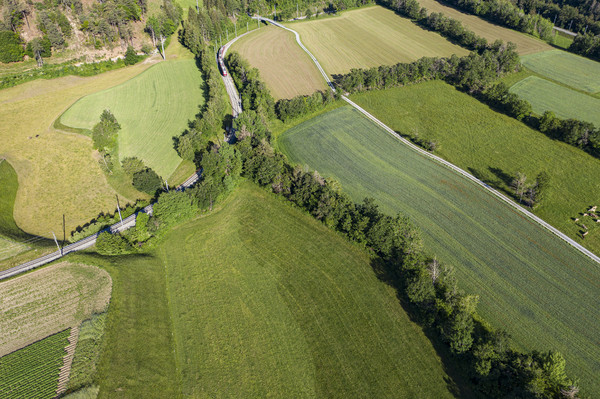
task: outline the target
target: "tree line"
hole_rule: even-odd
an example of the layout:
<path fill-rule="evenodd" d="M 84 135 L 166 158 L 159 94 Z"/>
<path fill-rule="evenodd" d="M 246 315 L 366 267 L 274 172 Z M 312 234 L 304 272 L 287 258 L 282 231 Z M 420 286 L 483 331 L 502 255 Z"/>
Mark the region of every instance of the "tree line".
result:
<path fill-rule="evenodd" d="M 110 47 L 119 42 L 123 47 L 133 46 L 134 30 L 133 24 L 140 22 L 145 16 L 148 20 L 146 27 L 155 45 L 164 43 L 164 39 L 174 33 L 182 18 L 182 8 L 172 0 L 163 0 L 160 8 L 154 15 L 148 16 L 147 0 L 107 0 L 95 2 L 85 8 L 81 0 L 47 0 L 33 3 L 20 0 L 4 0 L 0 5 L 3 12 L 0 21 L 0 62 L 20 62 L 25 54 L 36 59 L 42 65 L 42 59 L 51 56 L 52 52 L 67 47 L 69 41 L 73 36 L 73 25 L 87 37 L 87 45 L 94 48 Z M 43 35 L 24 43 L 19 33 L 24 24 L 34 24 Z M 35 21 L 29 21 L 32 15 L 36 16 Z M 157 41 L 156 37 L 162 38 L 162 42 Z"/>
<path fill-rule="evenodd" d="M 485 395 L 492 397 L 556 397 L 576 392 L 577 388 L 564 372 L 565 362 L 561 354 L 554 352 L 533 352 L 525 353 L 512 349 L 506 332 L 493 330 L 476 312 L 477 297 L 465 294 L 459 289 L 451 267 L 441 263 L 426 253 L 418 230 L 404 215 L 389 216 L 382 213 L 373 199 L 366 198 L 362 203 L 354 203 L 336 181 L 322 177 L 316 172 L 303 167 L 291 165 L 270 143 L 270 134 L 265 124 L 257 123 L 256 111 L 250 109 L 234 121 L 238 132 L 243 132 L 235 145 L 213 146 L 202 158 L 200 165 L 207 174 L 208 182 L 203 181 L 189 193 L 195 197 L 200 207 L 210 207 L 214 199 L 231 189 L 239 175 L 255 182 L 303 209 L 318 220 L 369 250 L 377 259 L 394 285 L 405 300 L 409 301 L 414 317 L 426 328 L 439 336 L 464 367 L 475 389 Z"/>
<path fill-rule="evenodd" d="M 479 100 L 491 106 L 495 109 L 519 120 L 554 139 L 560 140 L 583 150 L 596 157 L 600 157 L 600 130 L 591 123 L 572 119 L 559 119 L 549 110 L 541 116 L 533 116 L 531 104 L 517 95 L 509 92 L 509 88 L 503 83 L 493 83 L 502 75 L 516 71 L 520 65 L 518 56 L 512 43 L 504 44 L 498 40 L 479 53 L 473 52 L 464 57 L 432 58 L 425 57 L 411 63 L 401 63 L 391 66 L 383 66 L 366 69 L 353 69 L 347 74 L 334 76 L 336 87 L 350 93 L 405 85 L 430 80 L 441 79 L 472 95 Z"/>
<path fill-rule="evenodd" d="M 492 329 L 476 312 L 478 297 L 466 294 L 459 289 L 451 266 L 443 264 L 426 252 L 418 229 L 403 215 L 388 216 L 382 213 L 373 199 L 367 198 L 360 203 L 354 203 L 337 182 L 305 167 L 290 165 L 285 156 L 272 147 L 269 126 L 276 114 L 265 109 L 265 100 L 270 97 L 264 84 L 234 56 L 232 60 L 236 67 L 238 90 L 242 93 L 248 84 L 252 88 L 246 91 L 250 106 L 232 123 L 237 131 L 237 143 L 231 144 L 207 137 L 194 156 L 196 164 L 202 171 L 201 181 L 184 192 L 163 192 L 159 194 L 152 217 L 139 212 L 135 228 L 121 234 L 102 233 L 98 238 L 97 249 L 101 254 L 118 254 L 135 252 L 158 241 L 171 226 L 210 210 L 232 190 L 241 178 L 249 179 L 302 209 L 327 226 L 367 249 L 386 277 L 409 307 L 414 319 L 445 343 L 476 391 L 488 397 L 576 397 L 579 388 L 565 373 L 565 360 L 559 352 L 524 352 L 513 349 L 507 332 Z M 502 45 L 492 46 L 488 54 L 476 54 L 473 66 L 490 61 L 497 68 L 510 70 L 515 65 L 499 55 L 510 49 Z M 211 49 L 206 48 L 199 54 L 204 74 L 210 77 L 217 73 Z M 447 67 L 431 58 L 411 66 L 423 76 Z M 283 112 L 291 117 L 298 112 Z"/>
<path fill-rule="evenodd" d="M 579 33 L 591 32 L 595 34 L 600 34 L 600 5 L 597 1 L 591 0 L 582 1 L 574 0 L 513 0 L 514 3 L 528 14 L 537 13 L 550 20 L 557 26 Z"/>
<path fill-rule="evenodd" d="M 522 32 L 533 35 L 551 43 L 554 23 L 549 19 L 556 17 L 559 26 L 572 28 L 571 21 L 577 20 L 576 28 L 579 33 L 567 50 L 574 53 L 587 57 L 600 60 L 600 23 L 585 15 L 578 17 L 577 8 L 567 5 L 561 7 L 554 3 L 546 3 L 542 1 L 535 1 L 471 0 L 446 0 L 449 4 L 458 9 L 481 17 L 494 23 Z M 418 0 L 381 0 L 381 4 L 413 19 L 423 22 L 427 17 L 427 11 L 419 6 Z M 600 6 L 596 5 L 591 8 L 600 11 Z M 568 19 L 570 26 L 565 26 Z"/>

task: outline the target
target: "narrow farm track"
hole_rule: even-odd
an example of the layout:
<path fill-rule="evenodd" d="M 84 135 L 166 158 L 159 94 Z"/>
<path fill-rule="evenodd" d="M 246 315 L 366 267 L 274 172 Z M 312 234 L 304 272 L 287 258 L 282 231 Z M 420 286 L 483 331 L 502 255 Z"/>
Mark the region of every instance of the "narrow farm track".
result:
<path fill-rule="evenodd" d="M 600 257 L 590 251 L 551 225 L 532 213 L 517 204 L 506 196 L 457 166 L 419 147 L 402 137 L 389 127 L 358 105 L 342 94 L 342 99 L 395 138 L 412 149 L 452 170 L 486 190 L 500 200 L 549 231 L 591 259 L 600 264 Z M 300 36 L 297 32 L 270 19 L 258 16 L 260 17 L 252 17 L 269 23 L 294 33 L 296 40 L 299 45 L 311 58 L 332 90 L 336 90 L 333 84 L 317 60 L 301 42 Z"/>

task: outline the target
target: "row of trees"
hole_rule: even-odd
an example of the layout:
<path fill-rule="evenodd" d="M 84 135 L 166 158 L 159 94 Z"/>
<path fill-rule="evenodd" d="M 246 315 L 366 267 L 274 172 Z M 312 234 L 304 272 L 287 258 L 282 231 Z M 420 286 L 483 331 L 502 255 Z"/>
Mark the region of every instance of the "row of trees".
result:
<path fill-rule="evenodd" d="M 429 80 L 442 79 L 492 106 L 497 110 L 522 121 L 552 138 L 563 141 L 584 150 L 596 157 L 600 157 L 600 130 L 590 123 L 573 119 L 559 119 L 550 111 L 539 117 L 532 115 L 531 104 L 517 95 L 509 92 L 509 88 L 503 83 L 493 84 L 498 77 L 516 70 L 519 66 L 518 56 L 512 43 L 505 45 L 497 41 L 478 54 L 473 52 L 467 56 L 459 58 L 455 56 L 447 58 L 423 58 L 411 63 L 402 63 L 391 66 L 382 66 L 369 69 L 352 69 L 348 74 L 335 76 L 335 82 L 338 87 L 347 92 L 354 92 L 399 86 Z"/>
<path fill-rule="evenodd" d="M 545 40 L 550 40 L 553 26 L 552 22 L 538 14 L 534 13 L 526 13 L 515 4 L 509 1 L 501 0 L 448 0 L 449 3 L 458 8 L 479 16 L 498 24 L 539 37 Z"/>
<path fill-rule="evenodd" d="M 463 57 L 453 56 L 446 58 L 434 58 L 424 57 L 412 63 L 401 63 L 391 66 L 383 66 L 366 69 L 352 69 L 348 74 L 335 76 L 335 83 L 338 87 L 347 92 L 353 92 L 385 88 L 436 79 L 443 79 L 470 93 L 479 93 L 489 86 L 500 76 L 517 70 L 520 65 L 518 56 L 512 43 L 504 44 L 500 41 L 496 41 L 479 53 L 473 52 Z"/>
<path fill-rule="evenodd" d="M 200 66 L 206 86 L 206 101 L 200 113 L 196 115 L 195 119 L 189 122 L 188 127 L 182 134 L 174 139 L 174 146 L 180 157 L 187 160 L 195 160 L 201 153 L 207 149 L 209 141 L 221 133 L 223 129 L 223 120 L 228 105 L 225 99 L 219 71 L 217 70 L 214 55 L 209 51 L 200 52 L 196 54 L 199 60 Z"/>
<path fill-rule="evenodd" d="M 275 111 L 278 118 L 284 122 L 306 114 L 311 113 L 336 100 L 336 97 L 339 97 L 339 91 L 335 94 L 329 90 L 325 92 L 319 90 L 311 95 L 300 95 L 290 99 L 282 99 L 277 102 L 275 106 Z"/>
<path fill-rule="evenodd" d="M 569 47 L 569 51 L 573 52 L 580 55 L 598 60 L 600 62 L 600 34 L 596 35 L 590 33 L 585 34 L 581 34 L 576 37 L 573 42 Z"/>
<path fill-rule="evenodd" d="M 593 0 L 582 1 L 574 0 L 517 0 L 514 2 L 528 14 L 537 13 L 554 22 L 555 25 L 576 32 L 582 33 L 591 31 L 595 34 L 600 34 L 600 3 Z"/>
<path fill-rule="evenodd" d="M 200 208 L 211 208 L 214 200 L 230 190 L 239 175 L 248 178 L 297 205 L 325 224 L 375 253 L 386 272 L 403 297 L 411 303 L 415 318 L 446 342 L 450 350 L 467 368 L 475 389 L 490 397 L 558 397 L 564 394 L 576 393 L 577 389 L 566 375 L 564 358 L 558 353 L 523 353 L 512 349 L 507 334 L 490 328 L 476 313 L 477 297 L 467 295 L 459 290 L 451 267 L 442 264 L 425 253 L 419 231 L 402 214 L 391 217 L 380 212 L 374 200 L 366 199 L 360 204 L 354 203 L 335 181 L 323 178 L 317 172 L 289 164 L 284 156 L 272 147 L 269 140 L 270 135 L 264 124 L 255 123 L 258 119 L 256 111 L 246 111 L 235 121 L 239 132 L 243 132 L 235 145 L 214 146 L 203 157 L 200 165 L 203 169 L 203 181 L 190 192 Z"/>

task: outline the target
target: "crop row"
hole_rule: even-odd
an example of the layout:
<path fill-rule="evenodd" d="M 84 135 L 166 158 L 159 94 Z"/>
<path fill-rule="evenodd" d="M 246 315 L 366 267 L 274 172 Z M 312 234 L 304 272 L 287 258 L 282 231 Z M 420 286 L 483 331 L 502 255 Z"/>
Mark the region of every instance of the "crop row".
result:
<path fill-rule="evenodd" d="M 68 338 L 70 334 L 70 329 L 66 329 L 0 358 L 0 397 L 7 399 L 18 398 L 51 398 L 55 396 L 58 383 L 58 377 L 65 353 L 65 348 L 69 343 Z"/>

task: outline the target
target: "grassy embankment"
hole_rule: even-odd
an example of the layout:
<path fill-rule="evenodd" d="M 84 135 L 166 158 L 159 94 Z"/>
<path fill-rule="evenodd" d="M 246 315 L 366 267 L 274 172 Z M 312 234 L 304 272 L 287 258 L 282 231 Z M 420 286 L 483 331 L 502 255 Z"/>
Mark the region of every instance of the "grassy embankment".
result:
<path fill-rule="evenodd" d="M 468 292 L 482 296 L 478 311 L 495 326 L 507 330 L 521 349 L 560 350 L 568 361 L 567 370 L 579 376 L 585 388 L 597 393 L 600 388 L 595 378 L 600 371 L 600 348 L 594 344 L 598 339 L 597 324 L 600 319 L 598 281 L 600 272 L 596 264 L 536 224 L 525 218 L 473 183 L 405 146 L 350 108 L 344 107 L 318 117 L 296 127 L 281 136 L 279 144 L 295 162 L 308 164 L 326 176 L 334 176 L 356 201 L 371 195 L 378 200 L 383 211 L 393 214 L 399 211 L 411 217 L 422 230 L 427 247 L 439 260 L 456 268 L 459 285 Z M 492 145 L 495 136 L 486 133 L 486 120 L 495 116 L 491 113 L 470 112 L 459 104 L 460 112 L 452 112 L 452 118 L 463 130 L 466 122 L 461 117 L 465 112 L 480 119 L 472 132 Z M 391 107 L 382 112 L 371 108 L 364 96 L 358 96 L 357 101 L 394 128 L 394 118 L 402 120 L 398 102 L 402 101 L 405 107 L 408 96 L 400 93 L 401 100 L 390 104 L 390 95 L 385 100 Z M 473 147 L 467 140 L 460 140 L 461 150 L 471 158 L 484 157 L 486 148 Z M 443 107 L 432 105 L 436 111 L 416 111 L 411 107 L 411 115 L 426 118 L 443 111 Z M 492 165 L 500 176 L 510 171 L 498 169 L 504 165 Z M 431 92 L 440 97 L 440 85 Z M 555 181 L 554 186 L 562 185 L 564 181 Z M 577 151 L 565 145 L 565 151 Z M 503 154 L 514 163 L 513 157 Z M 511 118 L 501 124 L 510 124 Z"/>
<path fill-rule="evenodd" d="M 16 224 L 13 218 L 14 205 L 19 185 L 16 173 L 8 161 L 0 159 L 0 266 L 0 270 L 5 270 L 13 266 L 27 261 L 51 252 L 56 249 L 51 242 L 40 237 L 31 236 L 23 232 Z"/>
<path fill-rule="evenodd" d="M 290 98 L 300 95 L 311 94 L 317 90 L 326 90 L 327 86 L 322 76 L 308 55 L 298 46 L 292 33 L 276 27 L 264 26 L 240 39 L 232 45 L 231 51 L 236 51 L 254 67 L 258 68 L 263 79 L 275 99 Z"/>
<path fill-rule="evenodd" d="M 351 68 L 362 68 L 395 64 L 399 62 L 410 62 L 425 56 L 435 56 L 466 55 L 468 51 L 450 42 L 436 33 L 422 29 L 408 19 L 399 16 L 392 11 L 378 6 L 344 12 L 340 17 L 311 20 L 293 23 L 290 27 L 299 33 L 305 45 L 319 61 L 328 74 L 348 73 Z"/>
<path fill-rule="evenodd" d="M 249 183 L 244 183 L 213 213 L 175 228 L 151 256 L 86 259 L 92 262 L 102 262 L 114 279 L 114 290 L 108 317 L 106 347 L 99 369 L 100 397 L 124 397 L 134 392 L 146 397 L 184 396 L 199 397 L 225 396 L 234 397 L 450 397 L 448 378 L 437 354 L 419 327 L 411 322 L 398 302 L 394 290 L 376 278 L 367 255 L 307 215 Z"/>
<path fill-rule="evenodd" d="M 133 156 L 138 157 L 165 179 L 169 178 L 180 164 L 181 160 L 173 147 L 172 137 L 178 135 L 187 127 L 187 123 L 199 110 L 198 106 L 203 103 L 203 82 L 201 73 L 193 60 L 161 62 L 138 76 L 118 86 L 86 96 L 75 103 L 61 117 L 61 123 L 71 127 L 90 129 L 99 121 L 99 117 L 104 109 L 110 109 L 121 126 L 118 136 L 119 159 Z"/>
<path fill-rule="evenodd" d="M 477 35 L 485 38 L 490 42 L 500 39 L 505 42 L 512 42 L 516 44 L 518 53 L 522 55 L 530 54 L 553 49 L 550 45 L 540 39 L 491 23 L 477 16 L 464 13 L 454 8 L 444 5 L 436 0 L 418 0 L 421 7 L 425 7 L 429 13 L 434 12 L 441 12 L 446 16 L 460 21 L 464 26 L 473 31 Z"/>

